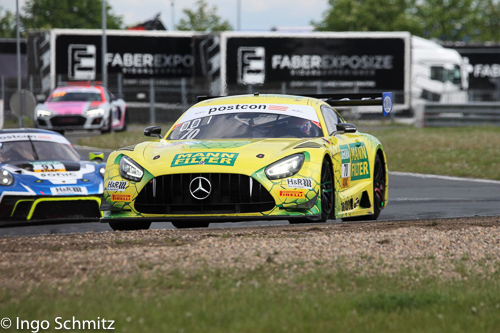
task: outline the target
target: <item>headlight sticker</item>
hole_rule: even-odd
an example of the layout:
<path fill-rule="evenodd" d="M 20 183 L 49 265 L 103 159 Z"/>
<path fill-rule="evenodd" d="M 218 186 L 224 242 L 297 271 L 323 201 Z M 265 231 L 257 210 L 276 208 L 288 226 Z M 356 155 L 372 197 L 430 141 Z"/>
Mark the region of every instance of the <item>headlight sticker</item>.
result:
<path fill-rule="evenodd" d="M 312 179 L 308 178 L 287 178 L 286 181 L 286 186 L 289 188 L 293 188 L 312 189 L 313 187 L 313 183 Z"/>
<path fill-rule="evenodd" d="M 125 191 L 126 187 L 128 186 L 129 182 L 125 181 L 116 181 L 110 180 L 107 185 L 106 189 L 107 191 L 111 191 L 120 192 Z"/>

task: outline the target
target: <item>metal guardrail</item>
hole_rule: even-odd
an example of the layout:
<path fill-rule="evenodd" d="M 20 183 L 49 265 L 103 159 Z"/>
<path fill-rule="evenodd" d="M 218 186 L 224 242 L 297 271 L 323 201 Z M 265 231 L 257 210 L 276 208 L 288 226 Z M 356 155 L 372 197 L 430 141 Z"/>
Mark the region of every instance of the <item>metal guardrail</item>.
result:
<path fill-rule="evenodd" d="M 481 103 L 452 104 L 434 103 L 424 103 L 416 107 L 415 112 L 416 119 L 415 124 L 416 127 L 459 127 L 483 125 L 500 126 L 500 102 L 496 102 L 486 103 Z"/>

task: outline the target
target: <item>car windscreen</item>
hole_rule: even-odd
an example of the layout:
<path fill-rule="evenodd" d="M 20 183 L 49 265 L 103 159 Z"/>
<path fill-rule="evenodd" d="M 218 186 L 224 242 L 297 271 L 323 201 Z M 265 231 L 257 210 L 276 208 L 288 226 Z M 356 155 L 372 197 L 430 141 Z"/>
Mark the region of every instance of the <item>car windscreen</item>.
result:
<path fill-rule="evenodd" d="M 243 113 L 229 113 L 217 115 L 210 115 L 192 119 L 184 122 L 178 123 L 167 139 L 172 140 L 199 139 L 222 139 L 245 138 L 302 138 L 319 137 L 323 135 L 318 123 L 311 120 L 279 113 L 241 112 Z"/>
<path fill-rule="evenodd" d="M 49 102 L 65 102 L 80 101 L 87 102 L 98 101 L 102 101 L 101 94 L 96 92 L 70 92 L 63 91 L 59 92 L 54 92 L 50 98 Z"/>
<path fill-rule="evenodd" d="M 56 142 L 46 141 L 29 141 L 25 140 L 23 141 L 16 141 L 0 142 L 0 162 L 6 163 L 16 161 L 30 161 L 34 160 L 47 161 L 80 161 L 80 156 L 70 145 Z"/>

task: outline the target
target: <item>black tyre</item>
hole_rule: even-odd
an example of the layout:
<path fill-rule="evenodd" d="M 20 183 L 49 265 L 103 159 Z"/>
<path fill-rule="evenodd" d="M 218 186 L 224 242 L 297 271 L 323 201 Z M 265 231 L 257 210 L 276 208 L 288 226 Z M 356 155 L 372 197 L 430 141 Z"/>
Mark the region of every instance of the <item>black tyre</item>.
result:
<path fill-rule="evenodd" d="M 374 170 L 373 175 L 373 198 L 374 214 L 366 216 L 360 216 L 344 218 L 341 220 L 346 222 L 353 221 L 357 221 L 376 220 L 379 216 L 384 205 L 385 191 L 385 174 L 384 165 L 381 159 L 377 153 L 375 160 Z"/>
<path fill-rule="evenodd" d="M 374 214 L 367 218 L 371 220 L 376 220 L 379 216 L 384 206 L 385 202 L 384 200 L 386 188 L 385 187 L 385 174 L 384 165 L 379 155 L 377 154 L 375 159 L 375 163 L 373 177 L 373 196 Z"/>
<path fill-rule="evenodd" d="M 177 222 L 172 222 L 172 225 L 179 229 L 190 228 L 205 228 L 209 226 L 209 222 L 195 221 L 175 221 Z"/>
<path fill-rule="evenodd" d="M 332 169 L 331 164 L 326 158 L 323 162 L 321 174 L 321 205 L 322 209 L 320 222 L 326 222 L 331 215 L 334 207 L 334 186 Z"/>
<path fill-rule="evenodd" d="M 151 222 L 109 222 L 110 227 L 115 231 L 123 231 L 142 230 L 146 230 L 150 228 Z"/>
<path fill-rule="evenodd" d="M 315 222 L 326 222 L 330 217 L 332 213 L 334 205 L 334 191 L 333 174 L 331 164 L 328 159 L 324 159 L 322 166 L 321 173 L 321 191 L 320 195 L 321 199 L 321 215 L 319 219 L 315 219 L 306 217 L 302 218 L 294 219 L 289 220 L 290 224 L 306 223 Z"/>
<path fill-rule="evenodd" d="M 102 134 L 109 133 L 112 131 L 112 126 L 111 117 L 111 113 L 108 118 L 107 117 L 106 122 L 104 126 L 101 130 L 101 132 Z"/>

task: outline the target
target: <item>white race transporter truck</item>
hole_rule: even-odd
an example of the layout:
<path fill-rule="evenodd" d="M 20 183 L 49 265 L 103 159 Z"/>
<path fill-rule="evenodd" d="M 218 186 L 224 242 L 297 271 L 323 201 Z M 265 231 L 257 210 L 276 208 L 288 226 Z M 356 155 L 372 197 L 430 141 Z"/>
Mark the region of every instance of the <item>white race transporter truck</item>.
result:
<path fill-rule="evenodd" d="M 446 48 L 435 42 L 416 36 L 411 36 L 412 47 L 411 74 L 411 100 L 412 110 L 417 105 L 427 101 L 446 103 L 463 103 L 467 102 L 468 77 L 468 69 L 469 65 L 457 51 L 452 49 Z"/>

